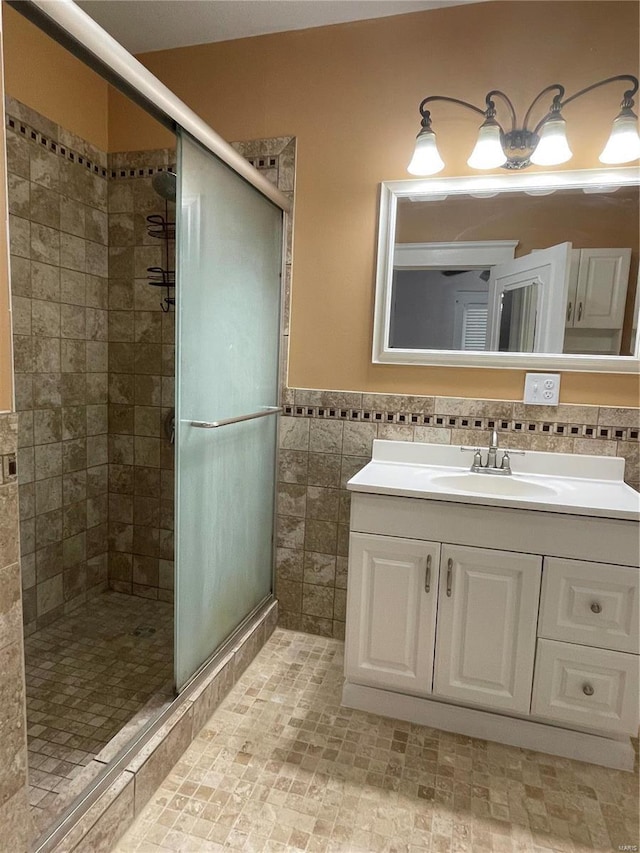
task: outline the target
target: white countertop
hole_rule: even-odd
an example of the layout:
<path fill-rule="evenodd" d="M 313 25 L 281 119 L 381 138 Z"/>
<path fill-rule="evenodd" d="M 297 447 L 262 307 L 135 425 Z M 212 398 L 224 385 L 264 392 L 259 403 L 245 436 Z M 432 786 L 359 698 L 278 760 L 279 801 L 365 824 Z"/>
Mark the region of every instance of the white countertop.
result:
<path fill-rule="evenodd" d="M 461 452 L 461 446 L 374 440 L 372 461 L 346 483 L 350 491 L 441 501 L 640 521 L 640 494 L 623 482 L 624 458 L 528 451 L 524 456 L 511 456 L 512 475 L 470 474 L 473 453 Z M 503 490 L 518 490 L 522 494 L 499 494 Z M 497 455 L 500 461 L 505 448 L 500 448 Z M 486 448 L 482 448 L 482 458 L 486 459 Z"/>

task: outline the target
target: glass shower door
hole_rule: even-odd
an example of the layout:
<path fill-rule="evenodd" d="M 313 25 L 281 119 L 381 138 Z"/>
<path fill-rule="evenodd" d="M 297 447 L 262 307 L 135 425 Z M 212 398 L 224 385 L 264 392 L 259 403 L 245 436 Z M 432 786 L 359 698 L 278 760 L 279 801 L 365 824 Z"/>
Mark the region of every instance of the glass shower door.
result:
<path fill-rule="evenodd" d="M 244 619 L 272 592 L 272 581 L 280 309 L 280 281 L 282 257 L 282 211 L 189 136 L 181 132 L 178 149 L 178 236 L 176 409 L 176 683 L 179 690 Z"/>

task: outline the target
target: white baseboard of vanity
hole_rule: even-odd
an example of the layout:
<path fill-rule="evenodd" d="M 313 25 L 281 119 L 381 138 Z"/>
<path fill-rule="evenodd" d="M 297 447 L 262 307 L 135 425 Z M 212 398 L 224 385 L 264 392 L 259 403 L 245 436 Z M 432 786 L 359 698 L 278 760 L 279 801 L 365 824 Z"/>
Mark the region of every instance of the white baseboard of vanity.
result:
<path fill-rule="evenodd" d="M 632 771 L 634 766 L 634 751 L 629 738 L 623 739 L 579 732 L 531 721 L 504 716 L 481 710 L 466 708 L 424 698 L 409 696 L 379 689 L 345 682 L 342 697 L 342 705 L 354 709 L 377 714 L 464 735 L 595 764 L 619 770 Z"/>

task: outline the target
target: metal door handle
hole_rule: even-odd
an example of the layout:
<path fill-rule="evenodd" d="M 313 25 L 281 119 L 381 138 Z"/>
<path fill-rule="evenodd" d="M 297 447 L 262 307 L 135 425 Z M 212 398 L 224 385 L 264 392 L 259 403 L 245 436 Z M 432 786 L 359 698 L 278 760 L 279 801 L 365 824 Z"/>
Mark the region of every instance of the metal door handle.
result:
<path fill-rule="evenodd" d="M 566 316 L 567 323 L 571 318 L 572 306 L 572 302 L 570 301 L 568 304 L 567 313 L 567 318 Z"/>
<path fill-rule="evenodd" d="M 447 564 L 446 596 L 451 597 L 452 593 L 452 576 L 453 560 L 449 557 Z"/>
<path fill-rule="evenodd" d="M 425 584 L 425 592 L 428 593 L 430 592 L 431 576 L 432 556 L 428 554 L 426 563 Z"/>
<path fill-rule="evenodd" d="M 580 301 L 578 311 L 578 315 L 577 320 L 580 321 L 582 316 L 582 311 L 583 303 L 581 302 Z"/>
<path fill-rule="evenodd" d="M 282 407 L 266 407 L 259 411 L 244 415 L 212 422 L 207 422 L 191 421 L 190 425 L 197 428 L 210 429 L 217 428 L 249 420 L 277 414 L 282 412 Z"/>

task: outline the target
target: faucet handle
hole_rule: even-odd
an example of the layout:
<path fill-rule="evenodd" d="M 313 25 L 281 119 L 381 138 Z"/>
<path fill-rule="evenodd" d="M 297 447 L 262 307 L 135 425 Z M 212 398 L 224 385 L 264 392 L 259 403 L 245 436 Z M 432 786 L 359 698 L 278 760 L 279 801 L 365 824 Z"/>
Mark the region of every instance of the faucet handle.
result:
<path fill-rule="evenodd" d="M 470 452 L 474 453 L 473 464 L 472 462 L 471 471 L 476 472 L 482 468 L 482 462 L 481 449 L 478 447 L 473 447 L 461 446 L 460 448 L 461 452 Z"/>
<path fill-rule="evenodd" d="M 501 470 L 508 474 L 512 473 L 510 461 L 510 455 L 512 454 L 525 456 L 526 455 L 524 451 L 517 450 L 513 450 L 505 449 L 503 455 L 500 466 Z"/>
<path fill-rule="evenodd" d="M 526 452 L 522 450 L 519 450 L 507 448 L 501 448 L 506 454 L 513 455 L 525 456 Z"/>

